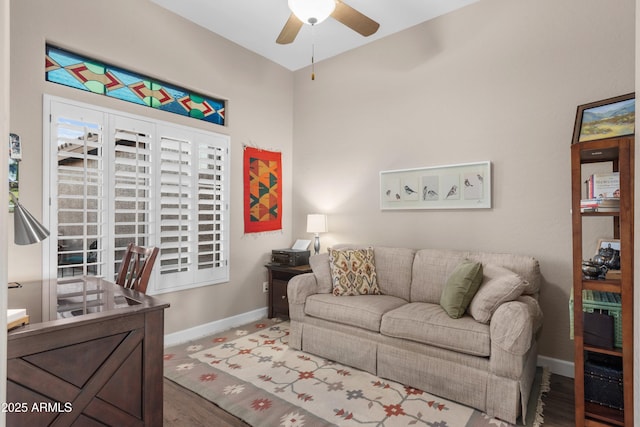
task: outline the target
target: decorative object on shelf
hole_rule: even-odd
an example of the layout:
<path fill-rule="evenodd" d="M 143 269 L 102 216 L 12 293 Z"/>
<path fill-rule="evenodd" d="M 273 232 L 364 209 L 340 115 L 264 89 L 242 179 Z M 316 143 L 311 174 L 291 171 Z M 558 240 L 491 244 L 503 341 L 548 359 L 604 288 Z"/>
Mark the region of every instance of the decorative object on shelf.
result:
<path fill-rule="evenodd" d="M 593 258 L 582 262 L 582 271 L 586 278 L 595 279 L 606 279 L 619 278 L 620 262 L 620 243 L 619 239 L 600 239 L 598 243 L 597 250 Z"/>
<path fill-rule="evenodd" d="M 45 62 L 45 77 L 47 81 L 142 105 L 156 109 L 197 119 L 220 125 L 225 125 L 226 105 L 225 100 L 204 96 L 183 88 L 163 82 L 135 72 L 106 64 L 99 61 L 52 46 L 47 44 Z"/>
<path fill-rule="evenodd" d="M 635 132 L 635 93 L 628 94 L 615 97 L 578 106 L 572 143 L 604 139 L 628 135 L 633 135 Z"/>
<path fill-rule="evenodd" d="M 491 163 L 487 161 L 480 162 L 387 171 L 380 172 L 380 205 L 382 210 L 409 209 L 470 209 L 491 208 Z"/>
<path fill-rule="evenodd" d="M 278 230 L 282 230 L 282 176 L 281 153 L 264 150 L 245 146 L 243 162 L 244 166 L 244 233 L 253 233 Z"/>
<path fill-rule="evenodd" d="M 598 278 L 605 279 L 607 271 L 607 266 L 597 264 L 591 260 L 587 260 L 582 262 L 582 271 L 585 277 L 591 279 L 600 279 Z"/>
<path fill-rule="evenodd" d="M 314 253 L 319 255 L 320 246 L 319 233 L 323 233 L 328 231 L 327 220 L 327 216 L 323 214 L 307 214 L 307 233 L 315 233 L 314 248 Z"/>

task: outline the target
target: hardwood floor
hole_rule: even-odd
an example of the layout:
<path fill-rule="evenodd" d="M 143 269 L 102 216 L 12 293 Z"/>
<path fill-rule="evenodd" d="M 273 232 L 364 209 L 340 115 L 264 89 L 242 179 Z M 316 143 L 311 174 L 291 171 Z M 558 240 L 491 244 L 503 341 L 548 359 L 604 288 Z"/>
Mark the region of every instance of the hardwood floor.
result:
<path fill-rule="evenodd" d="M 212 427 L 247 427 L 247 424 L 190 391 L 166 379 L 164 379 L 164 426 L 189 427 L 203 426 Z M 574 414 L 573 379 L 552 374 L 550 380 L 551 390 L 544 399 L 544 427 L 575 427 Z"/>
<path fill-rule="evenodd" d="M 249 425 L 230 414 L 224 411 L 214 404 L 206 400 L 189 390 L 165 378 L 164 385 L 163 426 L 190 427 L 196 427 L 200 426 L 207 427 L 245 427 Z"/>

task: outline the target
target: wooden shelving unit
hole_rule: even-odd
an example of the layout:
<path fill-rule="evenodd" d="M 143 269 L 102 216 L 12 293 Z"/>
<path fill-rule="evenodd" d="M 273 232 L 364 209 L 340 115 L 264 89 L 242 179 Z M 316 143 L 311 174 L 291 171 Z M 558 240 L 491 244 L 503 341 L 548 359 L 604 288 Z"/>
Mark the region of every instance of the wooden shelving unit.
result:
<path fill-rule="evenodd" d="M 634 426 L 633 401 L 633 226 L 634 135 L 595 141 L 576 143 L 571 146 L 572 182 L 573 269 L 574 331 L 575 359 L 575 413 L 577 426 Z M 617 293 L 621 294 L 622 348 L 607 349 L 584 344 L 583 311 L 583 290 L 591 290 Z M 614 231 L 614 238 L 620 240 L 620 279 L 601 280 L 584 278 L 581 269 L 583 260 L 591 258 L 594 254 L 590 253 L 583 253 L 583 228 L 587 217 L 598 217 L 611 218 Z M 623 400 L 624 409 L 615 409 L 585 400 L 585 360 L 587 355 L 607 355 L 615 360 L 620 359 L 622 368 Z M 611 162 L 612 170 L 620 173 L 620 212 L 581 212 L 580 204 L 583 187 L 582 171 L 583 165 L 598 162 Z"/>

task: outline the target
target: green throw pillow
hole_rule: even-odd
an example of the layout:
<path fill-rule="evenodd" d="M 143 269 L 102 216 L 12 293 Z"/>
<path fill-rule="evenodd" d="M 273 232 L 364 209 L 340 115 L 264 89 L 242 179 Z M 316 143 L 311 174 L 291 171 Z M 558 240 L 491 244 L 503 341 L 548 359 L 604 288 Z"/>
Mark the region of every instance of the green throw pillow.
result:
<path fill-rule="evenodd" d="M 441 295 L 440 304 L 450 317 L 456 319 L 462 317 L 480 286 L 483 279 L 482 263 L 465 260 L 458 265 L 447 280 L 443 291 Z"/>

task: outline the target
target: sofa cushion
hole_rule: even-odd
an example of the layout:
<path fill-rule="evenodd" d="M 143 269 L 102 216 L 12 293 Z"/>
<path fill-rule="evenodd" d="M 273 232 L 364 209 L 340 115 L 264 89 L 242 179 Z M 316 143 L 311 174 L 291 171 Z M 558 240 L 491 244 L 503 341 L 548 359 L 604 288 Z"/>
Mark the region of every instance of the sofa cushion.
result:
<path fill-rule="evenodd" d="M 412 272 L 412 280 L 410 298 L 410 302 L 424 302 L 438 304 L 447 280 L 460 262 L 466 259 L 463 253 L 459 253 L 451 251 L 444 251 L 432 249 L 423 249 L 416 252 Z"/>
<path fill-rule="evenodd" d="M 314 317 L 339 323 L 358 327 L 376 332 L 380 332 L 380 325 L 383 314 L 406 304 L 406 301 L 400 298 L 384 295 L 361 295 L 345 297 L 337 297 L 331 294 L 316 294 L 308 297 L 305 306 L 305 314 Z"/>
<path fill-rule="evenodd" d="M 481 263 L 465 260 L 459 264 L 447 280 L 446 284 L 441 296 L 440 301 L 441 306 L 449 316 L 456 319 L 462 317 L 479 287 L 483 278 L 482 265 Z"/>
<path fill-rule="evenodd" d="M 406 248 L 379 247 L 375 247 L 374 252 L 378 285 L 382 294 L 395 296 L 409 301 L 410 296 L 412 269 L 415 254 L 415 250 Z"/>
<path fill-rule="evenodd" d="M 455 351 L 473 355 L 486 357 L 490 355 L 490 334 L 489 325 L 476 322 L 471 316 L 466 315 L 458 319 L 451 319 L 439 304 L 425 303 L 408 303 L 383 315 L 380 330 L 381 334 L 392 337 L 400 338 Z"/>
<path fill-rule="evenodd" d="M 375 295 L 380 294 L 377 279 L 375 264 L 374 252 L 372 248 L 362 249 L 356 249 L 338 250 L 329 248 L 329 254 L 330 266 L 333 286 L 332 293 L 337 296 L 368 295 Z"/>
<path fill-rule="evenodd" d="M 512 301 L 519 297 L 528 284 L 522 277 L 508 269 L 492 264 L 484 264 L 483 269 L 484 278 L 481 285 L 469 306 L 469 312 L 477 322 L 488 323 L 496 309 L 504 302 Z"/>
<path fill-rule="evenodd" d="M 522 293 L 524 295 L 533 295 L 537 297 L 540 287 L 541 277 L 539 263 L 535 258 L 528 256 L 510 253 L 471 252 L 468 252 L 466 256 L 469 259 L 480 262 L 484 265 L 491 264 L 500 266 L 509 270 L 521 276 L 526 281 L 526 285 Z"/>
<path fill-rule="evenodd" d="M 328 253 L 323 253 L 321 254 L 310 256 L 309 263 L 316 278 L 319 293 L 331 293 L 332 291 L 331 270 L 329 264 L 329 257 Z"/>

